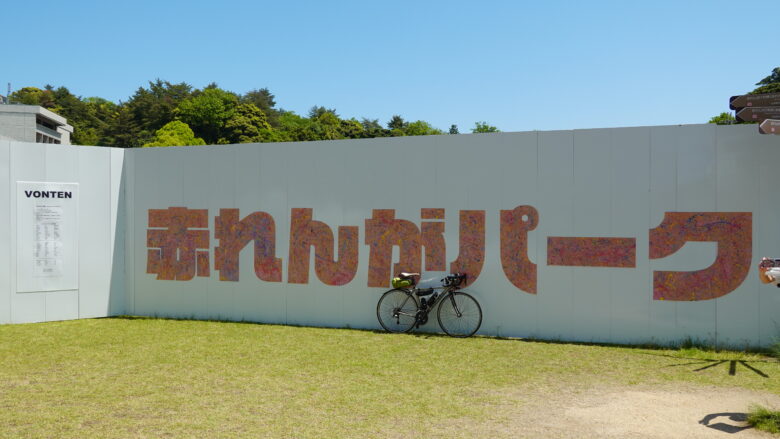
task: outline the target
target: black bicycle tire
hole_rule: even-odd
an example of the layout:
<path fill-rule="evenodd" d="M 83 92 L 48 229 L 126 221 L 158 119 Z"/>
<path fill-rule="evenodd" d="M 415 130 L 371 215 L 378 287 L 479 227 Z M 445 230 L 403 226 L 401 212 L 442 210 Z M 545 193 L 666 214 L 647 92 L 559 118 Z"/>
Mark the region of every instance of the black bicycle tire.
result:
<path fill-rule="evenodd" d="M 478 331 L 482 322 L 482 312 L 481 307 L 476 299 L 469 294 L 461 291 L 455 291 L 442 299 L 437 311 L 437 319 L 440 327 L 447 335 L 458 338 L 466 338 L 471 336 Z M 460 304 L 470 303 L 476 306 L 471 309 L 467 310 L 461 310 L 469 314 L 466 318 L 470 318 L 472 314 L 476 311 L 476 324 L 471 324 L 466 330 L 457 333 L 449 323 L 443 323 L 442 316 L 442 311 L 445 310 L 445 313 L 452 309 L 452 300 L 459 300 L 458 297 L 463 297 L 465 301 Z M 453 317 L 457 317 L 452 313 Z"/>
<path fill-rule="evenodd" d="M 419 306 L 414 298 L 409 292 L 403 289 L 398 288 L 396 289 L 392 289 L 384 293 L 380 298 L 377 304 L 377 318 L 381 326 L 387 331 L 393 333 L 403 333 L 411 331 L 416 325 L 416 316 Z M 386 323 L 383 319 L 383 301 L 389 300 L 390 296 L 400 292 L 406 296 L 408 296 L 409 303 L 414 305 L 413 313 L 415 317 L 407 316 L 406 317 L 411 319 L 410 323 L 407 328 L 398 328 L 388 322 Z M 394 309 L 396 304 L 392 304 L 391 309 Z M 405 301 L 403 305 L 409 305 Z M 411 309 L 408 313 L 412 314 Z M 391 315 L 389 319 L 393 319 Z"/>

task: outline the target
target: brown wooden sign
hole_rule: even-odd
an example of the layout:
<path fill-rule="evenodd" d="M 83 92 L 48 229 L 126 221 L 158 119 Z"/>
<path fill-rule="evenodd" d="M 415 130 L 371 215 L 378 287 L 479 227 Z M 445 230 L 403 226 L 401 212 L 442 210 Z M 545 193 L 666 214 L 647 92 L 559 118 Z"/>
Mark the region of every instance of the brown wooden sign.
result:
<path fill-rule="evenodd" d="M 780 119 L 780 107 L 746 107 L 736 112 L 736 120 L 742 122 L 761 122 L 767 119 Z"/>
<path fill-rule="evenodd" d="M 780 135 L 780 120 L 774 119 L 765 119 L 759 126 L 759 132 L 762 134 L 771 134 Z"/>
<path fill-rule="evenodd" d="M 737 110 L 748 107 L 765 107 L 780 106 L 780 93 L 766 93 L 764 94 L 752 94 L 737 96 L 732 96 L 730 99 L 730 109 Z"/>

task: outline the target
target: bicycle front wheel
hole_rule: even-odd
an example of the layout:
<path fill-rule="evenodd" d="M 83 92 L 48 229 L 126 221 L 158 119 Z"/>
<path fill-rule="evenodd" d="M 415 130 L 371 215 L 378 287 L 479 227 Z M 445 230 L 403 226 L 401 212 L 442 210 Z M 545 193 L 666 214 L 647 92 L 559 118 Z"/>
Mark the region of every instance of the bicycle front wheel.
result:
<path fill-rule="evenodd" d="M 437 314 L 439 325 L 445 333 L 453 337 L 460 337 L 464 338 L 472 335 L 478 330 L 481 325 L 482 319 L 482 313 L 481 308 L 477 301 L 470 295 L 466 293 L 458 291 L 452 293 L 441 301 Z"/>
<path fill-rule="evenodd" d="M 398 333 L 408 332 L 415 326 L 418 309 L 417 303 L 410 293 L 401 289 L 393 289 L 383 294 L 379 300 L 377 307 L 377 317 L 382 327 L 389 332 Z"/>

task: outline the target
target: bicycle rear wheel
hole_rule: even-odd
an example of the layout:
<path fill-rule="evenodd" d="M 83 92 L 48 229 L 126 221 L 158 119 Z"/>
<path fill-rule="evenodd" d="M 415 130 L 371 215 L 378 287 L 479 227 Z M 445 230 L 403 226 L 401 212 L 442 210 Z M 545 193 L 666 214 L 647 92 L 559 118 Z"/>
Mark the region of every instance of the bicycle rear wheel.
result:
<path fill-rule="evenodd" d="M 382 295 L 377 304 L 377 317 L 382 327 L 389 332 L 398 333 L 408 332 L 415 326 L 418 309 L 417 303 L 410 293 L 401 289 L 394 289 L 388 291 Z"/>
<path fill-rule="evenodd" d="M 438 321 L 440 326 L 445 333 L 453 337 L 460 337 L 464 338 L 472 335 L 481 327 L 482 315 L 481 308 L 477 301 L 470 295 L 466 293 L 458 291 L 452 293 L 441 301 L 437 314 Z"/>

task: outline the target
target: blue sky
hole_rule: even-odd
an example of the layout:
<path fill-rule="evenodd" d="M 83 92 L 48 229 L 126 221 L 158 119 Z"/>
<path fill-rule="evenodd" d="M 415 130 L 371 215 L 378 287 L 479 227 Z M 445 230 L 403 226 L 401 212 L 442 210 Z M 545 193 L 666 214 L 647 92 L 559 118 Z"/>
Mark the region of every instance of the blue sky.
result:
<path fill-rule="evenodd" d="M 212 82 L 237 93 L 268 87 L 281 107 L 304 115 L 314 104 L 336 109 L 342 117 L 377 118 L 384 124 L 395 113 L 409 120 L 423 119 L 444 130 L 457 123 L 462 133 L 483 120 L 505 131 L 517 131 L 701 123 L 728 108 L 728 96 L 745 93 L 780 63 L 773 55 L 774 25 L 762 16 L 760 4 L 730 1 L 453 1 L 230 1 L 47 1 L 9 2 L 3 6 L 0 88 L 4 94 L 8 81 L 14 90 L 25 86 L 64 85 L 78 96 L 100 96 L 114 101 L 127 100 L 137 88 L 156 78 L 202 87 Z M 770 16 L 770 3 L 763 4 Z"/>

